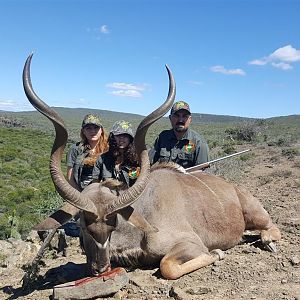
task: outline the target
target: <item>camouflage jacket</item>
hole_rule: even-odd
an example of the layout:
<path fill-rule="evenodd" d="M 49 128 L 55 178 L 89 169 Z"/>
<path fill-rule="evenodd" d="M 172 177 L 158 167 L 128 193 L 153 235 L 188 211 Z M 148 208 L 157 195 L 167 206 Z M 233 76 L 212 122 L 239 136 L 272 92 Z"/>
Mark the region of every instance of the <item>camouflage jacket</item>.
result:
<path fill-rule="evenodd" d="M 100 182 L 104 180 L 109 178 L 113 178 L 125 183 L 129 187 L 133 185 L 139 175 L 140 168 L 135 166 L 122 165 L 120 169 L 121 170 L 117 170 L 115 164 L 115 160 L 110 152 L 107 152 L 98 157 L 93 170 L 93 181 L 97 181 Z"/>
<path fill-rule="evenodd" d="M 169 129 L 161 132 L 156 140 L 154 144 L 154 148 L 150 150 L 149 154 L 152 165 L 156 162 L 168 162 L 172 161 L 180 165 L 185 168 L 191 167 L 209 161 L 209 151 L 208 146 L 206 142 L 202 136 L 196 132 L 190 129 L 189 128 L 181 140 L 177 140 L 173 129 Z"/>
<path fill-rule="evenodd" d="M 83 160 L 89 155 L 89 149 L 88 149 L 80 142 L 77 143 L 72 145 L 67 155 L 67 166 L 74 169 L 73 170 L 74 179 L 77 184 L 82 191 L 87 185 L 91 183 L 92 179 L 93 166 L 83 164 Z"/>

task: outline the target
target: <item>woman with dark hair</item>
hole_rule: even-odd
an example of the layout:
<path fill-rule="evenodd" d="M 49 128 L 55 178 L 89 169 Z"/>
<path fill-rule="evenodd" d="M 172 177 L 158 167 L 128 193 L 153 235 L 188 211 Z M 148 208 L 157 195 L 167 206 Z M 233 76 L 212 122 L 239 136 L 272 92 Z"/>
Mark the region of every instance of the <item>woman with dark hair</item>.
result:
<path fill-rule="evenodd" d="M 135 181 L 139 175 L 140 169 L 135 150 L 133 142 L 134 136 L 132 125 L 126 121 L 122 120 L 114 123 L 110 132 L 108 140 L 109 144 L 109 151 L 99 156 L 95 164 L 93 171 L 93 182 L 100 182 L 105 180 L 109 178 L 113 178 L 125 184 L 126 187 L 130 187 Z"/>
<path fill-rule="evenodd" d="M 71 146 L 67 156 L 67 178 L 71 185 L 80 191 L 82 191 L 87 185 L 91 183 L 92 179 L 92 174 L 94 165 L 98 157 L 102 154 L 108 150 L 108 145 L 107 136 L 104 130 L 99 116 L 91 114 L 89 114 L 84 117 L 80 134 L 81 141 Z"/>

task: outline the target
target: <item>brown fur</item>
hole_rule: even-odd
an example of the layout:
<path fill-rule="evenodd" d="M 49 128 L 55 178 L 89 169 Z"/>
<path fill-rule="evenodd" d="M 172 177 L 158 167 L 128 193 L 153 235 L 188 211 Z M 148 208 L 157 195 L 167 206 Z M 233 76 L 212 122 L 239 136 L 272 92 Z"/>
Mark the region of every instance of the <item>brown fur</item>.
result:
<path fill-rule="evenodd" d="M 262 242 L 269 243 L 280 238 L 280 233 L 258 200 L 242 187 L 237 187 L 217 176 L 200 171 L 192 174 L 182 172 L 173 164 L 161 164 L 152 168 L 148 185 L 143 193 L 126 213 L 122 209 L 119 213 L 136 227 L 129 226 L 127 222 L 118 217 L 118 224 L 114 220 L 118 211 L 108 217 L 106 222 L 100 214 L 97 220 L 91 214 L 82 212 L 81 218 L 92 225 L 88 228 L 83 226 L 93 238 L 85 238 L 85 247 L 91 250 L 86 252 L 89 261 L 94 261 L 91 267 L 102 273 L 110 264 L 129 267 L 155 266 L 160 263 L 161 272 L 164 277 L 171 279 L 175 279 L 185 274 L 212 263 L 220 258 L 217 254 L 212 252 L 216 249 L 227 249 L 239 244 L 245 229 L 262 230 Z M 94 184 L 83 192 L 92 200 L 96 196 L 94 203 L 99 207 L 104 205 L 105 194 L 110 192 L 102 189 L 118 189 L 120 185 L 114 180 L 109 180 L 100 184 Z M 111 252 L 101 250 L 94 246 L 94 238 L 99 243 L 104 244 L 111 235 L 111 240 L 110 244 Z M 129 218 L 134 213 L 139 218 Z M 146 227 L 144 234 L 139 230 Z"/>

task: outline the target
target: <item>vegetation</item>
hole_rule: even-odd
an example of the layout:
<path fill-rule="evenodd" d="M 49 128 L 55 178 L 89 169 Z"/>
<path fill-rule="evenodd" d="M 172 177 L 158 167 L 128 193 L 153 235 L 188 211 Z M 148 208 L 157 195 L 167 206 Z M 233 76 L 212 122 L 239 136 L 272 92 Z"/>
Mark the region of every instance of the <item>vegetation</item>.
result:
<path fill-rule="evenodd" d="M 0 238 L 18 237 L 23 234 L 28 232 L 44 215 L 50 212 L 63 202 L 56 193 L 49 174 L 49 155 L 54 137 L 36 130 L 21 128 L 10 128 L 0 127 L 0 194 Z M 61 163 L 65 166 L 65 161 Z"/>
<path fill-rule="evenodd" d="M 43 218 L 48 215 L 64 202 L 55 190 L 49 172 L 49 158 L 54 136 L 54 131 L 50 121 L 36 112 L 16 113 L 0 112 L 0 239 L 5 239 L 11 237 L 20 238 L 25 237 L 29 230 Z M 291 160 L 300 155 L 296 145 L 300 139 L 300 116 L 293 116 L 260 120 L 223 116 L 222 117 L 196 114 L 193 118 L 192 128 L 203 135 L 208 142 L 211 152 L 212 159 L 236 152 L 241 144 L 249 148 L 254 144 L 281 147 L 281 155 Z M 136 127 L 143 117 L 137 115 L 96 110 L 59 108 L 58 111 L 65 121 L 70 134 L 70 138 L 68 146 L 79 138 L 79 130 L 83 116 L 89 112 L 98 113 L 102 116 L 104 128 L 110 128 L 114 121 L 121 119 L 129 120 Z M 233 177 L 237 175 L 236 170 L 253 158 L 254 153 L 248 153 L 237 157 L 233 160 L 227 160 L 215 166 L 214 173 Z M 151 126 L 147 135 L 147 143 L 150 147 L 161 130 L 170 128 L 168 117 L 163 119 Z M 65 155 L 62 161 L 62 167 L 66 168 Z M 266 184 L 265 179 L 261 179 L 261 184 Z M 1 122 L 1 117 L 6 122 Z M 275 160 L 280 158 L 274 156 Z"/>

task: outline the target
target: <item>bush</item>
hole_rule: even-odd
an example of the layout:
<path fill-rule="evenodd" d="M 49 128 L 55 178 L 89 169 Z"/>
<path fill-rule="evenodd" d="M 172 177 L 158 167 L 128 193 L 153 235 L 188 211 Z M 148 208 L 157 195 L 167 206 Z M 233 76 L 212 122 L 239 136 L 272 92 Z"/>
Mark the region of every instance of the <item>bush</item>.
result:
<path fill-rule="evenodd" d="M 295 148 L 289 148 L 285 149 L 282 149 L 282 155 L 288 158 L 289 159 L 293 159 L 294 157 L 299 155 L 299 150 Z"/>
<path fill-rule="evenodd" d="M 269 146 L 277 146 L 281 147 L 285 146 L 289 146 L 289 141 L 285 138 L 281 137 L 275 140 L 271 141 L 270 141 L 266 144 Z"/>
<path fill-rule="evenodd" d="M 230 128 L 225 130 L 225 133 L 227 133 L 229 139 L 233 141 L 244 141 L 249 142 L 253 141 L 256 135 L 256 133 L 253 128 L 253 127 L 248 125 L 246 126 L 239 126 L 235 128 Z"/>
<path fill-rule="evenodd" d="M 231 143 L 227 143 L 225 144 L 221 147 L 224 153 L 228 155 L 231 154 L 235 153 L 236 151 L 233 144 Z M 221 153 L 220 156 L 222 155 Z"/>

